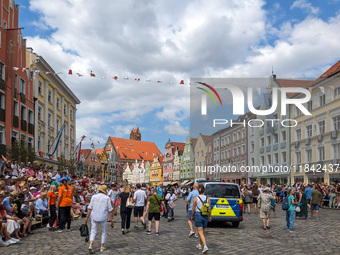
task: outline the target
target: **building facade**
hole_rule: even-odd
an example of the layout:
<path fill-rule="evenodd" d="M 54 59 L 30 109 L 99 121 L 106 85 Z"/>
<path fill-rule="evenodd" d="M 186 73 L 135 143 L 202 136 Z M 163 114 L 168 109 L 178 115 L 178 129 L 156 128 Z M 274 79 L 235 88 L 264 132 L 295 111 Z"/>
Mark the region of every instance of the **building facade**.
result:
<path fill-rule="evenodd" d="M 33 49 L 28 48 L 26 52 L 26 67 L 32 69 L 35 75 L 33 75 L 33 92 L 34 96 L 37 100 L 35 103 L 35 114 L 34 118 L 35 122 L 34 128 L 35 138 L 35 146 L 38 162 L 57 167 L 60 159 L 65 160 L 66 164 L 69 161 L 75 161 L 76 157 L 75 151 L 76 145 L 76 105 L 81 103 L 79 100 L 69 88 L 55 72 L 43 57 L 33 53 Z M 62 132 L 60 141 L 57 147 L 57 138 L 60 132 Z"/>
<path fill-rule="evenodd" d="M 180 175 L 180 180 L 183 184 L 194 181 L 194 166 L 195 160 L 194 151 L 194 147 L 196 144 L 197 139 L 187 136 L 184 148 L 183 155 L 181 158 Z"/>
<path fill-rule="evenodd" d="M 259 172 L 255 169 L 259 169 L 255 167 L 259 165 L 258 161 L 259 157 L 259 136 L 258 127 L 254 127 L 254 126 L 253 122 L 251 125 L 247 125 L 247 152 L 248 166 L 252 169 L 248 174 L 248 182 L 249 184 L 253 184 L 255 182 L 259 183 L 262 181 L 258 178 Z M 249 121 L 256 119 L 257 116 L 255 114 L 249 113 L 248 120 Z"/>
<path fill-rule="evenodd" d="M 82 161 L 84 165 L 84 171 L 86 176 L 99 177 L 98 173 L 100 169 L 101 166 L 98 155 L 97 155 L 93 144 L 91 144 L 91 149 L 83 149 L 81 150 L 80 161 Z"/>
<path fill-rule="evenodd" d="M 148 187 L 149 185 L 150 187 L 150 169 L 151 165 L 149 161 L 148 160 L 145 164 L 145 170 L 144 179 L 145 177 L 144 181 Z"/>
<path fill-rule="evenodd" d="M 178 155 L 183 153 L 184 145 L 184 143 L 171 142 L 169 137 L 169 141 L 166 143 L 165 148 L 165 152 L 163 162 L 163 177 L 164 185 L 166 185 L 170 183 L 170 182 L 174 180 L 173 176 L 174 168 L 174 162 L 176 151 Z"/>
<path fill-rule="evenodd" d="M 213 139 L 211 136 L 211 142 L 208 143 L 206 147 L 206 159 L 207 173 L 206 171 L 207 179 L 209 180 L 213 180 L 213 172 L 212 172 L 210 167 L 213 166 L 213 152 L 212 139 Z"/>
<path fill-rule="evenodd" d="M 30 77 L 35 74 L 32 68 L 26 69 L 26 41 L 22 36 L 18 21 L 19 17 L 19 5 L 15 5 L 14 0 L 3 0 L 1 5 L 0 20 L 0 155 L 6 155 L 14 142 L 24 142 L 33 149 L 34 145 L 35 126 L 34 121 L 34 111 L 35 97 L 33 93 L 33 85 Z"/>
<path fill-rule="evenodd" d="M 149 176 L 150 182 L 150 186 L 157 185 L 157 186 L 161 183 L 163 182 L 163 178 L 162 167 L 161 162 L 160 164 L 159 160 L 157 153 L 154 157 L 154 161 L 153 161 L 151 166 L 150 167 L 150 178 Z"/>
<path fill-rule="evenodd" d="M 340 138 L 339 134 L 340 126 L 340 61 L 339 61 L 324 73 L 309 86 L 312 95 L 311 100 L 304 105 L 312 115 L 304 115 L 295 106 L 291 106 L 290 110 L 292 114 L 292 118 L 296 120 L 298 124 L 291 128 L 292 135 L 290 140 L 291 156 L 293 167 L 291 171 L 291 182 L 316 183 L 324 182 L 328 184 L 332 182 L 340 183 L 339 165 L 340 163 Z M 299 98 L 304 97 L 304 95 L 298 94 L 292 98 Z"/>
<path fill-rule="evenodd" d="M 197 141 L 194 148 L 195 160 L 195 182 L 198 180 L 206 180 L 207 174 L 206 162 L 206 158 L 207 144 L 212 142 L 212 137 L 203 135 L 200 133 L 198 136 Z"/>

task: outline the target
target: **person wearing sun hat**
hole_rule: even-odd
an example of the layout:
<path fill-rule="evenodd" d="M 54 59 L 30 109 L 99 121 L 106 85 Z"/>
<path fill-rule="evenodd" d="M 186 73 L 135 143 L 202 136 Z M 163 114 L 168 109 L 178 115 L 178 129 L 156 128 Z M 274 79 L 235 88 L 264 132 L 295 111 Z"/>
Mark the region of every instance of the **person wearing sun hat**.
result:
<path fill-rule="evenodd" d="M 114 221 L 113 210 L 110 199 L 107 195 L 107 189 L 108 189 L 106 185 L 102 185 L 96 189 L 99 193 L 92 197 L 90 203 L 88 207 L 88 211 L 87 216 L 85 220 L 87 222 L 88 218 L 91 217 L 91 229 L 90 240 L 89 251 L 92 255 L 93 249 L 92 247 L 97 231 L 99 224 L 101 227 L 102 232 L 101 239 L 101 245 L 100 252 L 105 250 L 104 244 L 106 243 L 107 231 L 107 220 L 110 215 L 111 226 L 113 227 Z"/>

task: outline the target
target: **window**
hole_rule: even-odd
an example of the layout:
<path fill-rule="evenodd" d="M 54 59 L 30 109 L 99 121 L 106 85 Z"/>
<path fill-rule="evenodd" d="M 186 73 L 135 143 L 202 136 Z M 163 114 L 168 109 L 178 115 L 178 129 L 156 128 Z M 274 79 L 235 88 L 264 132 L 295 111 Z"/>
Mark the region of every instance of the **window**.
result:
<path fill-rule="evenodd" d="M 38 106 L 38 120 L 41 120 L 42 118 L 42 107 Z"/>
<path fill-rule="evenodd" d="M 254 135 L 254 127 L 252 126 L 250 127 L 251 133 L 251 135 Z"/>
<path fill-rule="evenodd" d="M 319 106 L 321 106 L 325 105 L 325 94 L 321 94 L 323 95 L 319 95 Z"/>
<path fill-rule="evenodd" d="M 196 157 L 199 157 L 199 152 L 197 152 L 196 155 Z"/>
<path fill-rule="evenodd" d="M 307 162 L 312 162 L 312 149 L 308 149 L 307 151 L 306 149 L 306 154 Z"/>
<path fill-rule="evenodd" d="M 27 110 L 25 106 L 21 106 L 21 119 L 26 121 L 27 119 Z"/>
<path fill-rule="evenodd" d="M 274 153 L 274 159 L 276 164 L 280 163 L 279 162 L 279 158 L 278 153 Z"/>
<path fill-rule="evenodd" d="M 5 80 L 5 66 L 1 61 L 0 63 L 0 78 L 4 80 Z"/>
<path fill-rule="evenodd" d="M 203 157 L 203 149 L 201 152 L 201 157 Z"/>
<path fill-rule="evenodd" d="M 319 130 L 319 134 L 324 134 L 325 132 L 325 121 L 320 121 L 319 123 L 318 121 Z"/>
<path fill-rule="evenodd" d="M 26 92 L 25 87 L 25 81 L 22 79 L 20 79 L 20 93 L 24 94 L 25 96 L 25 90 Z"/>
<path fill-rule="evenodd" d="M 0 105 L 1 109 L 5 109 L 5 95 L 2 93 L 0 93 Z"/>
<path fill-rule="evenodd" d="M 267 155 L 267 161 L 270 166 L 272 164 L 271 155 Z"/>
<path fill-rule="evenodd" d="M 228 139 L 228 143 L 229 145 L 231 141 L 229 140 L 231 140 L 231 136 L 229 135 L 228 134 L 227 141 Z"/>
<path fill-rule="evenodd" d="M 334 144 L 333 147 L 334 154 L 334 158 L 340 158 L 340 143 L 336 144 Z"/>
<path fill-rule="evenodd" d="M 29 110 L 28 113 L 28 120 L 30 124 L 34 124 L 34 116 L 33 111 Z"/>
<path fill-rule="evenodd" d="M 340 130 L 340 115 L 337 116 L 332 118 L 333 120 L 334 130 Z"/>
<path fill-rule="evenodd" d="M 241 154 L 240 147 L 239 145 L 237 148 L 237 155 L 240 155 Z"/>
<path fill-rule="evenodd" d="M 287 154 L 285 150 L 283 153 L 282 151 L 282 162 L 286 162 L 286 156 Z"/>
<path fill-rule="evenodd" d="M 254 152 L 255 144 L 254 146 L 254 141 L 251 141 L 251 152 Z"/>
<path fill-rule="evenodd" d="M 312 137 L 312 133 L 313 133 L 312 129 L 312 125 L 308 125 L 307 127 L 306 125 L 306 132 L 307 138 L 308 138 Z"/>
<path fill-rule="evenodd" d="M 237 131 L 237 140 L 241 139 L 240 138 L 240 131 Z"/>
<path fill-rule="evenodd" d="M 52 125 L 52 114 L 50 113 L 48 113 L 48 126 L 51 127 Z"/>
<path fill-rule="evenodd" d="M 231 155 L 230 154 L 230 153 L 231 152 L 229 148 L 227 152 L 227 156 L 229 159 Z"/>
<path fill-rule="evenodd" d="M 233 136 L 233 142 L 237 141 L 236 140 L 236 133 L 234 131 Z"/>
<path fill-rule="evenodd" d="M 276 132 L 273 136 L 273 141 L 274 145 L 276 143 L 278 143 L 278 135 Z"/>
<path fill-rule="evenodd" d="M 18 141 L 18 132 L 14 131 L 12 133 L 12 144 L 16 141 Z"/>
<path fill-rule="evenodd" d="M 233 155 L 235 158 L 236 154 L 236 147 L 234 147 L 233 150 Z"/>
<path fill-rule="evenodd" d="M 297 152 L 295 153 L 296 155 L 296 164 L 301 164 L 301 152 Z"/>
<path fill-rule="evenodd" d="M 251 166 L 254 166 L 255 165 L 254 158 L 251 158 Z"/>
<path fill-rule="evenodd" d="M 260 139 L 261 147 L 265 146 L 264 145 L 264 138 L 262 138 Z"/>
<path fill-rule="evenodd" d="M 48 92 L 48 102 L 51 103 L 52 103 L 52 92 L 50 89 Z"/>
<path fill-rule="evenodd" d="M 242 147 L 242 154 L 245 154 L 245 144 L 243 144 Z"/>
<path fill-rule="evenodd" d="M 18 77 L 18 76 L 16 73 L 15 75 L 14 88 L 17 89 Z"/>
<path fill-rule="evenodd" d="M 48 152 L 49 152 L 51 145 L 51 141 L 49 139 L 48 141 Z"/>
<path fill-rule="evenodd" d="M 4 30 L 7 30 L 7 23 L 8 22 L 4 21 Z"/>
<path fill-rule="evenodd" d="M 58 110 L 60 110 L 60 100 L 57 96 L 56 105 Z"/>
<path fill-rule="evenodd" d="M 335 97 L 339 97 L 340 95 L 340 87 L 336 87 L 338 88 L 335 88 L 334 95 Z"/>
<path fill-rule="evenodd" d="M 321 161 L 325 160 L 325 147 L 319 147 L 318 150 L 318 154 L 320 162 Z"/>
<path fill-rule="evenodd" d="M 281 134 L 281 139 L 282 137 L 281 141 L 286 141 L 286 131 L 282 131 Z"/>
<path fill-rule="evenodd" d="M 296 108 L 296 116 L 298 116 L 302 115 L 302 114 L 301 110 L 297 107 Z"/>
<path fill-rule="evenodd" d="M 5 144 L 5 128 L 2 126 L 0 126 L 0 144 Z"/>
<path fill-rule="evenodd" d="M 33 147 L 33 138 L 29 137 L 28 140 L 28 147 L 34 148 Z"/>
<path fill-rule="evenodd" d="M 57 117 L 56 123 L 56 127 L 57 133 L 60 129 L 60 121 Z"/>
<path fill-rule="evenodd" d="M 271 145 L 271 136 L 267 136 L 267 145 Z"/>
<path fill-rule="evenodd" d="M 301 139 L 301 129 L 299 129 L 295 131 L 296 133 L 296 137 L 297 141 L 300 141 Z"/>
<path fill-rule="evenodd" d="M 41 95 L 43 95 L 43 85 L 41 81 L 39 81 L 38 89 L 38 93 Z"/>
<path fill-rule="evenodd" d="M 264 156 L 261 156 L 261 165 L 262 165 L 266 164 L 264 162 Z"/>
<path fill-rule="evenodd" d="M 199 142 L 199 147 L 201 147 L 201 142 Z M 72 110 L 69 111 L 72 112 Z"/>
<path fill-rule="evenodd" d="M 245 129 L 242 129 L 242 139 L 245 138 Z"/>
<path fill-rule="evenodd" d="M 313 109 L 313 103 L 312 98 L 311 100 L 307 102 L 307 107 L 308 111 L 312 111 Z"/>

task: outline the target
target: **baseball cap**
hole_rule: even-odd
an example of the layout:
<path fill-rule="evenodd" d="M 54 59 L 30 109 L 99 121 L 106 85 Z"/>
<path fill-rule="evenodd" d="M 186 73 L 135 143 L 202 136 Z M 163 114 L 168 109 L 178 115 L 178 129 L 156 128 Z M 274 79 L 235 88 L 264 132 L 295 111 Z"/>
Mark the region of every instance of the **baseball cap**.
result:
<path fill-rule="evenodd" d="M 30 187 L 30 190 L 36 189 L 36 187 Z"/>

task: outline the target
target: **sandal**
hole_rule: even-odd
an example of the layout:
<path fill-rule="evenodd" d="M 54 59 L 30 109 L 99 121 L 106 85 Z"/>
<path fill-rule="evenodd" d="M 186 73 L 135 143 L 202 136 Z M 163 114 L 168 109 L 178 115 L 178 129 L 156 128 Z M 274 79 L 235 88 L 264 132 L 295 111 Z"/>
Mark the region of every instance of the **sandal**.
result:
<path fill-rule="evenodd" d="M 30 235 L 33 235 L 35 233 L 31 232 L 26 232 Z"/>
<path fill-rule="evenodd" d="M 105 247 L 101 247 L 100 252 L 104 251 L 106 248 Z"/>
<path fill-rule="evenodd" d="M 92 254 L 94 253 L 92 247 L 93 246 L 89 246 L 88 250 L 89 248 L 89 253 Z"/>

